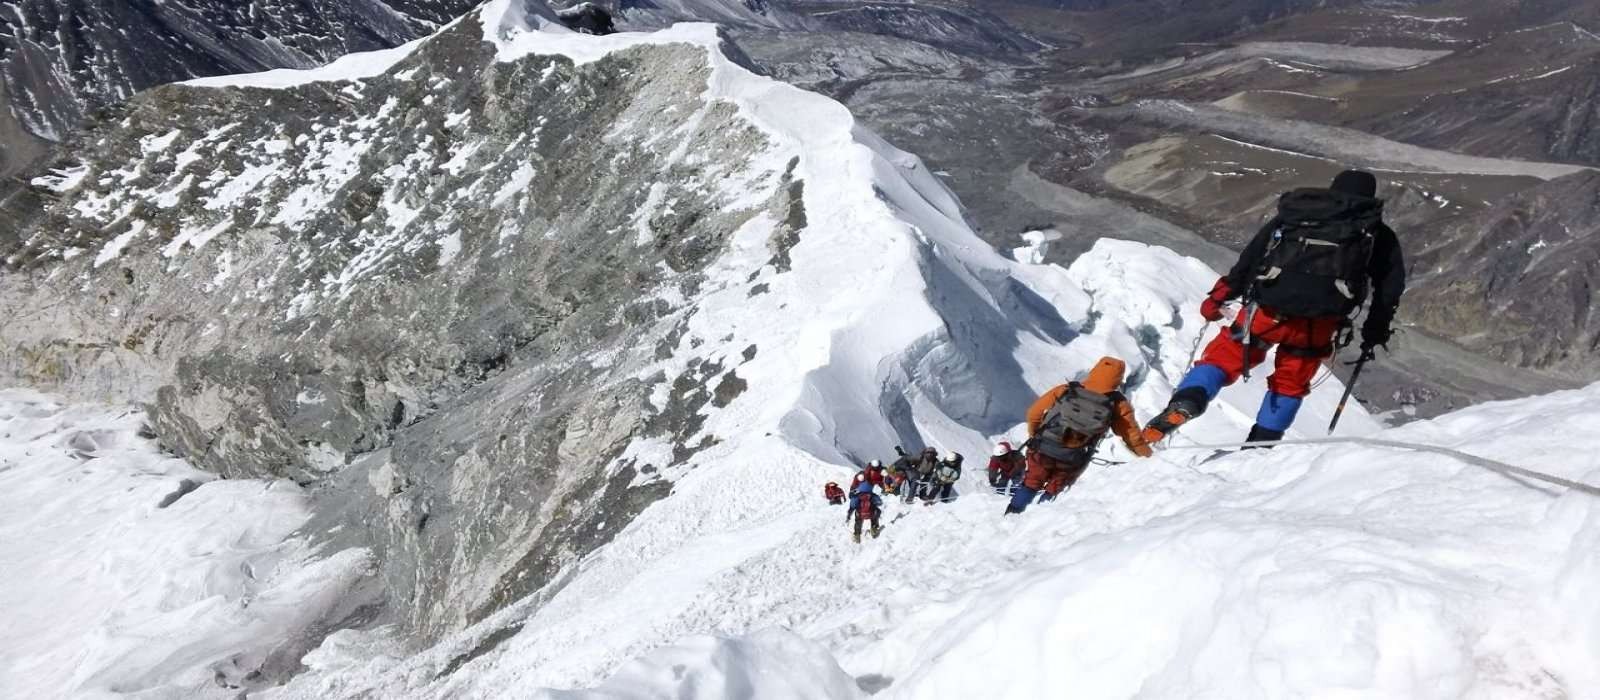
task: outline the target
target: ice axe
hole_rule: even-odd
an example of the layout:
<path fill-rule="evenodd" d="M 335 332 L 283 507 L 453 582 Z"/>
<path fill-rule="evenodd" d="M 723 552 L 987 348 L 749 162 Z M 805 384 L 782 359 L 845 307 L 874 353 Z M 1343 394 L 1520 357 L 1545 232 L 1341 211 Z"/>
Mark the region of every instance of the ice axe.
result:
<path fill-rule="evenodd" d="M 1365 364 L 1369 361 L 1375 359 L 1375 350 L 1368 349 L 1363 351 L 1358 360 L 1353 363 L 1354 368 L 1345 390 L 1338 404 L 1328 427 L 1328 434 L 1332 435 L 1352 394 L 1353 390 Z"/>
<path fill-rule="evenodd" d="M 1242 375 L 1246 382 L 1251 378 L 1251 353 L 1255 340 L 1253 332 L 1253 326 L 1258 306 L 1254 301 L 1248 303 L 1243 329 L 1242 345 L 1245 359 Z"/>

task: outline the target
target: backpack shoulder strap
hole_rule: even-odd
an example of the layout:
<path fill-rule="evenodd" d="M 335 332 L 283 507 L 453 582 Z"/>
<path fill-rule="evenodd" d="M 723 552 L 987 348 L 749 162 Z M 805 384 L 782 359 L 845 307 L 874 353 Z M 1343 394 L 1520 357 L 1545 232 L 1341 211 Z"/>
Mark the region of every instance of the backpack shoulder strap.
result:
<path fill-rule="evenodd" d="M 1059 404 L 1071 398 L 1083 389 L 1083 385 L 1077 381 L 1070 381 L 1066 383 L 1066 388 L 1058 397 L 1056 403 Z"/>

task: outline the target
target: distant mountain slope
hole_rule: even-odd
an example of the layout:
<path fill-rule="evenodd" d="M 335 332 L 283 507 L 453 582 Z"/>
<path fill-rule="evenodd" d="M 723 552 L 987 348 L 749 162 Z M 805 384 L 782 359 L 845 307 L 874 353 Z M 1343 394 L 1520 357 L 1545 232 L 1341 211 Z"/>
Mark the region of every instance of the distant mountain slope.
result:
<path fill-rule="evenodd" d="M 392 47 L 425 34 L 477 4 L 470 0 L 18 0 L 0 5 L 0 73 L 18 121 L 31 133 L 56 141 L 80 121 L 87 111 L 128 97 L 138 90 L 184 79 L 286 67 L 312 67 L 352 52 Z M 17 165 L 0 150 L 0 174 L 16 170 Z"/>
<path fill-rule="evenodd" d="M 1600 280 L 1600 173 L 1590 172 L 1558 179 L 1526 191 L 1483 212 L 1440 222 L 1420 236 L 1430 244 L 1415 253 L 1416 287 L 1409 300 L 1409 316 L 1432 332 L 1457 340 L 1463 346 L 1511 364 L 1586 380 L 1600 373 L 1600 304 L 1595 300 Z"/>
<path fill-rule="evenodd" d="M 1568 21 L 1511 33 L 1415 71 L 1391 74 L 1343 88 L 1340 97 L 1350 107 L 1330 114 L 1347 125 L 1409 143 L 1479 155 L 1600 165 L 1600 36 Z"/>
<path fill-rule="evenodd" d="M 601 7 L 612 13 L 619 29 L 626 31 L 648 30 L 662 28 L 677 22 L 690 21 L 713 22 L 733 27 L 799 28 L 802 24 L 799 15 L 789 11 L 785 0 L 548 0 L 551 6 L 560 9 L 590 3 Z"/>

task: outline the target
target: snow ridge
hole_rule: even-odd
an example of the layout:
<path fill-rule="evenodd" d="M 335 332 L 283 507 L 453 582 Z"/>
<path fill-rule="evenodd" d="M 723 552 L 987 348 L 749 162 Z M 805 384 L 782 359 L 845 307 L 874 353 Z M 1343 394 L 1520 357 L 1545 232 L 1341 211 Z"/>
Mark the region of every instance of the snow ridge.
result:
<path fill-rule="evenodd" d="M 783 271 L 767 266 L 750 276 L 747 258 L 764 259 L 772 221 L 753 220 L 730 246 L 687 328 L 684 337 L 721 338 L 728 353 L 749 345 L 759 350 L 737 373 L 752 388 L 707 418 L 702 432 L 722 439 L 697 456 L 694 470 L 672 472 L 674 495 L 649 507 L 603 549 L 573 566 L 545 591 L 403 662 L 375 652 L 393 644 L 380 633 L 341 631 L 313 658 L 313 671 L 282 691 L 284 698 L 355 692 L 424 697 L 490 694 L 494 688 L 599 684 L 622 662 L 697 634 L 751 632 L 778 621 L 838 653 L 849 597 L 806 608 L 828 593 L 851 559 L 834 548 L 833 514 L 813 508 L 811 490 L 823 481 L 849 478 L 845 465 L 887 455 L 890 446 L 931 444 L 966 454 L 975 468 L 992 437 L 1014 431 L 1030 399 L 1110 353 L 1129 359 L 1133 377 L 1130 392 L 1145 415 L 1165 400 L 1204 327 L 1190 308 L 1216 276 L 1204 265 L 1149 246 L 1105 240 L 1070 269 L 1014 263 L 980 241 L 961 218 L 960 204 L 922 163 L 859 127 L 838 103 L 753 74 L 724 56 L 714 27 L 684 24 L 652 35 L 625 34 L 599 38 L 520 30 L 497 19 L 502 2 L 484 8 L 484 24 L 502 60 L 555 53 L 584 62 L 636 46 L 668 42 L 701 45 L 713 67 L 704 98 L 708 104 L 731 104 L 773 142 L 761 159 L 779 170 L 788 162 L 803 190 L 806 223 Z M 1229 394 L 1198 426 L 1242 431 L 1259 395 L 1260 381 Z M 1306 407 L 1307 421 L 1326 420 L 1333 397 L 1320 395 Z M 667 445 L 635 444 L 624 457 L 642 458 Z M 1350 428 L 1369 431 L 1377 426 L 1359 410 Z M 971 474 L 960 488 L 976 495 L 980 479 Z M 766 293 L 750 296 L 743 280 L 766 286 Z M 746 570 L 805 580 L 747 577 Z M 798 547 L 820 555 L 785 560 Z M 780 589 L 760 594 L 747 587 L 767 584 Z M 728 605 L 754 595 L 764 603 Z M 768 496 L 749 499 L 750 483 Z"/>
<path fill-rule="evenodd" d="M 719 697 L 730 692 L 770 697 L 1036 697 L 1070 687 L 1087 697 L 1272 697 L 1345 693 L 1391 698 L 1567 694 L 1594 687 L 1600 610 L 1584 591 L 1600 569 L 1600 513 L 1584 496 L 1531 489 L 1441 456 L 1402 454 L 1381 446 L 1295 446 L 1204 463 L 1175 455 L 1093 470 L 1060 502 L 1001 519 L 1001 497 L 985 493 L 979 468 L 991 440 L 1016 433 L 1031 398 L 1111 353 L 1130 362 L 1129 394 L 1143 417 L 1162 404 L 1211 329 L 1194 309 L 1217 273 L 1164 249 L 1106 239 L 1066 269 L 1013 261 L 985 245 L 962 220 L 960 203 L 921 162 L 860 127 L 841 104 L 750 73 L 727 56 L 714 26 L 684 24 L 656 34 L 583 37 L 532 21 L 511 0 L 494 0 L 477 15 L 499 61 L 557 55 L 581 64 L 643 47 L 686 46 L 704 55 L 710 70 L 686 117 L 640 144 L 718 174 L 697 191 L 733 210 L 759 209 L 725 239 L 694 290 L 671 284 L 641 292 L 671 305 L 693 301 L 653 361 L 635 366 L 625 350 L 587 360 L 621 367 L 642 383 L 659 374 L 741 387 L 701 410 L 693 434 L 633 440 L 613 464 L 659 464 L 672 492 L 626 523 L 601 519 L 591 527 L 614 535 L 604 547 L 566 563 L 547 586 L 419 652 L 392 627 L 341 629 L 301 659 L 309 670 L 263 697 Z M 1594 441 L 1596 389 L 1485 408 L 1383 434 L 1383 439 L 1437 445 L 1513 464 L 1549 463 L 1572 480 L 1595 480 L 1595 455 L 1555 451 L 1543 431 Z M 885 538 L 853 548 L 815 490 L 897 444 L 965 453 L 968 467 L 957 502 L 929 509 L 890 503 Z M 414 203 L 384 195 L 371 203 L 381 228 L 328 283 L 358 290 L 382 254 L 435 244 L 435 266 L 462 266 L 471 253 L 450 231 L 413 239 Z M 1178 440 L 1212 442 L 1245 432 L 1265 384 L 1265 373 L 1230 390 Z M 734 168 L 689 148 L 691 135 L 730 110 L 767 138 Z M 205 631 L 190 663 L 149 667 L 182 677 L 142 679 L 187 687 L 217 659 L 216 635 Z M 328 137 L 309 187 L 350 177 L 340 163 L 362 140 Z M 259 79 L 272 87 L 357 78 L 389 57 L 364 57 L 338 70 Z M 647 210 L 609 234 L 639 244 L 670 199 L 643 195 Z M 1306 403 L 1300 425 L 1324 425 L 1340 390 L 1331 380 Z M 503 561 L 465 575 L 463 598 L 489 586 Z M 96 199 L 85 204 L 118 223 L 138 202 Z M 1381 426 L 1355 407 L 1342 427 L 1369 435 Z M 471 143 L 446 143 L 450 163 L 471 169 Z M 358 552 L 344 552 L 296 568 L 358 564 Z M 652 399 L 665 409 L 683 392 L 663 381 Z M 316 309 L 319 297 L 309 287 L 287 313 Z M 205 228 L 185 239 L 196 246 L 225 235 Z M 599 131 L 620 138 L 636 112 Z M 383 176 L 396 181 L 421 168 L 401 163 Z M 691 463 L 671 458 L 684 445 L 701 446 Z M 783 194 L 799 207 L 758 209 Z M 137 178 L 138 165 L 95 178 Z M 737 367 L 695 374 L 707 359 Z M 1102 455 L 1119 462 L 1130 456 L 1111 443 Z M 323 395 L 300 391 L 295 402 L 314 406 Z M 256 143 L 262 163 L 280 146 Z M 75 666 L 51 655 L 52 674 Z"/>

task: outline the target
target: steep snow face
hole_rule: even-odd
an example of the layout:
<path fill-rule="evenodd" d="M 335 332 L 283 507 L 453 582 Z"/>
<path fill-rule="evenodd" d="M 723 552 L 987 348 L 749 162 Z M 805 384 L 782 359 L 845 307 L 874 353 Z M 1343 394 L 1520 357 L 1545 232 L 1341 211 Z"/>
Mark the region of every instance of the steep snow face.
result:
<path fill-rule="evenodd" d="M 68 406 L 31 391 L 0 390 L 0 541 L 0 557 L 8 574 L 0 580 L 0 608 L 6 611 L 0 637 L 0 688 L 10 697 L 81 697 L 120 694 L 172 697 L 234 697 L 240 689 L 271 685 L 295 670 L 319 630 L 348 623 L 361 606 L 377 602 L 375 563 L 366 549 L 348 549 L 322 559 L 296 530 L 311 517 L 309 497 L 288 481 L 219 480 L 157 450 L 153 442 L 139 435 L 142 417 L 134 408 Z"/>
<path fill-rule="evenodd" d="M 909 619 L 876 645 L 880 657 L 852 649 L 840 658 L 856 673 L 890 665 L 910 681 L 894 697 L 1033 697 L 1068 684 L 1086 697 L 1334 697 L 1447 698 L 1470 697 L 1594 697 L 1593 665 L 1600 606 L 1573 598 L 1575 589 L 1600 579 L 1594 544 L 1600 535 L 1600 502 L 1590 495 L 1510 480 L 1452 459 L 1401 450 L 1352 446 L 1287 447 L 1196 466 L 1168 458 L 1145 473 L 1124 472 L 1113 477 L 1104 501 L 1094 496 L 1054 522 L 989 531 L 1003 553 L 1026 556 L 1029 563 L 990 584 L 1013 595 L 967 594 Z M 1544 437 L 1554 430 L 1583 445 L 1596 443 L 1598 387 L 1518 402 L 1490 405 L 1379 435 L 1384 439 L 1456 449 L 1593 483 L 1600 478 L 1600 463 L 1592 454 L 1553 449 Z M 981 674 L 976 670 L 1010 661 L 1017 649 L 1035 674 Z M 1030 540 L 1055 541 L 1060 548 L 1042 553 Z"/>

